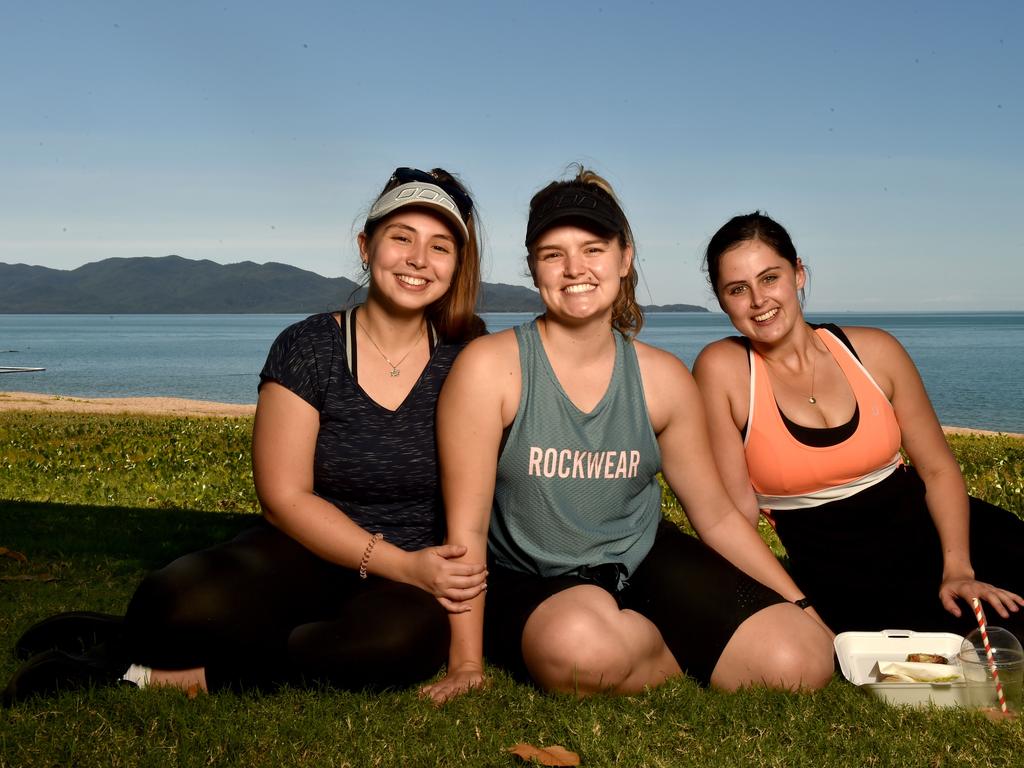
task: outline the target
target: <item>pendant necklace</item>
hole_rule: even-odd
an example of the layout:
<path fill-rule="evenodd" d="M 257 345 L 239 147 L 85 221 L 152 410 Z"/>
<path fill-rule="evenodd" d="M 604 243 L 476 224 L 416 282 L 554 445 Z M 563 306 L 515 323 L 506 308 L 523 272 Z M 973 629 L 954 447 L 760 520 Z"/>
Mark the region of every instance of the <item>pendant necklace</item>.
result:
<path fill-rule="evenodd" d="M 813 405 L 818 401 L 814 396 L 814 375 L 818 366 L 818 357 L 817 352 L 812 346 L 812 350 L 815 356 L 811 358 L 811 391 L 809 395 L 807 395 L 807 401 Z"/>
<path fill-rule="evenodd" d="M 393 363 L 384 352 L 369 333 L 365 326 L 357 319 L 357 323 L 371 343 L 390 367 L 389 376 L 394 377 L 398 377 L 401 372 L 399 367 L 417 346 L 420 340 L 424 336 L 426 326 L 421 327 L 420 332 L 410 348 L 397 363 Z"/>
<path fill-rule="evenodd" d="M 816 367 L 816 353 L 813 359 L 812 357 L 812 373 L 810 390 L 808 400 L 809 404 L 816 404 L 816 399 L 814 395 L 814 386 Z"/>

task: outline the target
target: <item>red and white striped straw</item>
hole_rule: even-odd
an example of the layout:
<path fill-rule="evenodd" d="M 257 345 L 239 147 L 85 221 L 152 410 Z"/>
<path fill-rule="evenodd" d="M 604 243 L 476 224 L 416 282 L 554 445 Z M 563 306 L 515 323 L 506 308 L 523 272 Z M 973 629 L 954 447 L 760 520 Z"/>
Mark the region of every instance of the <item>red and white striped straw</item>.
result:
<path fill-rule="evenodd" d="M 987 658 L 996 688 L 998 698 L 1001 709 L 1005 715 L 1008 711 L 1003 688 L 999 680 L 997 667 L 994 656 L 988 636 L 985 616 L 979 598 L 973 598 L 972 603 L 974 611 L 979 627 Z"/>

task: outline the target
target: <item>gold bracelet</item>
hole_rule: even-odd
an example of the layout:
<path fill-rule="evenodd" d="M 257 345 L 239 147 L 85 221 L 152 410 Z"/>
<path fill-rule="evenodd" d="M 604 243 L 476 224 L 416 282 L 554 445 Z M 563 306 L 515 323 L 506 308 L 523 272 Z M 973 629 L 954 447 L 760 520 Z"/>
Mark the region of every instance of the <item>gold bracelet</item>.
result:
<path fill-rule="evenodd" d="M 359 567 L 359 576 L 362 580 L 367 578 L 367 567 L 373 550 L 376 544 L 385 537 L 379 532 L 372 535 L 364 551 Z"/>

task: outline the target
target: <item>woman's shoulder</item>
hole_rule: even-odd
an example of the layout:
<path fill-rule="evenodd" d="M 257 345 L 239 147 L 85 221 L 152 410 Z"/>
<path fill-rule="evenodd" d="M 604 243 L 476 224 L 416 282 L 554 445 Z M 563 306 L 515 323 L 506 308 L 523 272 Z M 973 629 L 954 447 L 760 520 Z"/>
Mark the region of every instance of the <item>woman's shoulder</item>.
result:
<path fill-rule="evenodd" d="M 836 326 L 852 341 L 855 339 L 862 339 L 867 341 L 894 340 L 893 336 L 885 330 L 876 327 L 858 326 Z"/>
<path fill-rule="evenodd" d="M 341 318 L 344 314 L 344 310 L 340 310 L 332 312 L 326 312 L 316 313 L 308 316 L 291 324 L 288 328 L 320 329 L 318 328 L 328 327 L 332 324 L 338 326 Z"/>
<path fill-rule="evenodd" d="M 744 337 L 730 336 L 712 342 L 705 346 L 694 361 L 694 371 L 696 376 L 699 370 L 708 370 L 720 373 L 740 370 L 746 372 L 749 367 L 748 360 L 749 348 Z"/>
<path fill-rule="evenodd" d="M 481 372 L 485 372 L 489 366 L 496 366 L 507 360 L 518 360 L 518 346 L 514 328 L 478 336 L 463 347 L 456 360 L 456 364 L 460 370 L 471 369 Z"/>
<path fill-rule="evenodd" d="M 692 387 L 693 377 L 683 361 L 668 351 L 635 340 L 633 343 L 652 420 L 656 421 L 660 406 L 678 399 L 687 389 Z"/>
<path fill-rule="evenodd" d="M 465 351 L 475 350 L 475 354 L 493 354 L 517 345 L 515 327 L 488 333 L 477 337 L 467 343 L 465 347 Z"/>
<path fill-rule="evenodd" d="M 912 360 L 900 342 L 893 336 L 884 330 L 876 328 L 851 326 L 842 328 L 861 363 L 891 400 L 894 390 L 903 384 L 919 382 L 919 375 Z"/>
<path fill-rule="evenodd" d="M 726 359 L 740 357 L 746 358 L 749 348 L 749 343 L 747 339 L 741 336 L 728 336 L 709 343 L 703 348 L 698 357 L 706 356 L 714 358 L 725 357 Z"/>
<path fill-rule="evenodd" d="M 340 313 L 333 313 L 325 312 L 311 315 L 287 326 L 279 333 L 279 338 L 287 338 L 294 339 L 302 337 L 321 336 L 327 336 L 334 337 L 335 329 L 339 328 L 339 319 Z"/>
<path fill-rule="evenodd" d="M 287 326 L 280 332 L 271 346 L 260 376 L 261 385 L 268 381 L 275 381 L 295 393 L 317 408 L 322 407 L 324 391 L 331 366 L 329 362 L 339 351 L 337 344 L 340 339 L 335 319 L 329 312 L 311 316 Z"/>
<path fill-rule="evenodd" d="M 903 350 L 902 346 L 896 338 L 886 331 L 880 328 L 861 326 L 839 326 L 839 328 L 846 337 L 859 356 L 890 353 L 895 350 Z"/>
<path fill-rule="evenodd" d="M 682 360 L 667 350 L 636 340 L 630 342 L 635 350 L 638 361 L 642 368 L 662 372 L 668 374 L 686 371 L 688 374 L 688 369 Z"/>
<path fill-rule="evenodd" d="M 271 355 L 285 353 L 291 356 L 302 350 L 310 354 L 320 354 L 332 347 L 340 338 L 338 322 L 331 313 L 319 313 L 293 323 L 281 330 L 271 346 Z"/>
<path fill-rule="evenodd" d="M 521 377 L 516 336 L 513 328 L 479 337 L 470 342 L 456 358 L 441 394 L 441 407 L 438 412 L 446 419 L 466 413 L 467 407 L 471 412 L 483 414 L 492 407 L 501 408 L 504 402 L 513 398 L 520 384 Z"/>
<path fill-rule="evenodd" d="M 727 337 L 710 343 L 702 350 L 694 361 L 693 374 L 706 402 L 719 401 L 738 404 L 744 402 L 749 391 L 750 375 L 749 345 L 744 337 Z"/>

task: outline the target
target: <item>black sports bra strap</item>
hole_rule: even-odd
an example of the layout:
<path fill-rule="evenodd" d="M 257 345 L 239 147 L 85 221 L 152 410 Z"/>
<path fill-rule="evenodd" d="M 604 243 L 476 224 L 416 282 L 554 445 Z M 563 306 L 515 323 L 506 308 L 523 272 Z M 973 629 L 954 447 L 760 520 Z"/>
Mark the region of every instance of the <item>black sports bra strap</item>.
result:
<path fill-rule="evenodd" d="M 822 328 L 832 333 L 850 352 L 860 363 L 860 359 L 850 340 L 839 326 L 832 323 L 824 323 L 822 324 L 811 324 L 811 327 L 815 329 Z"/>

